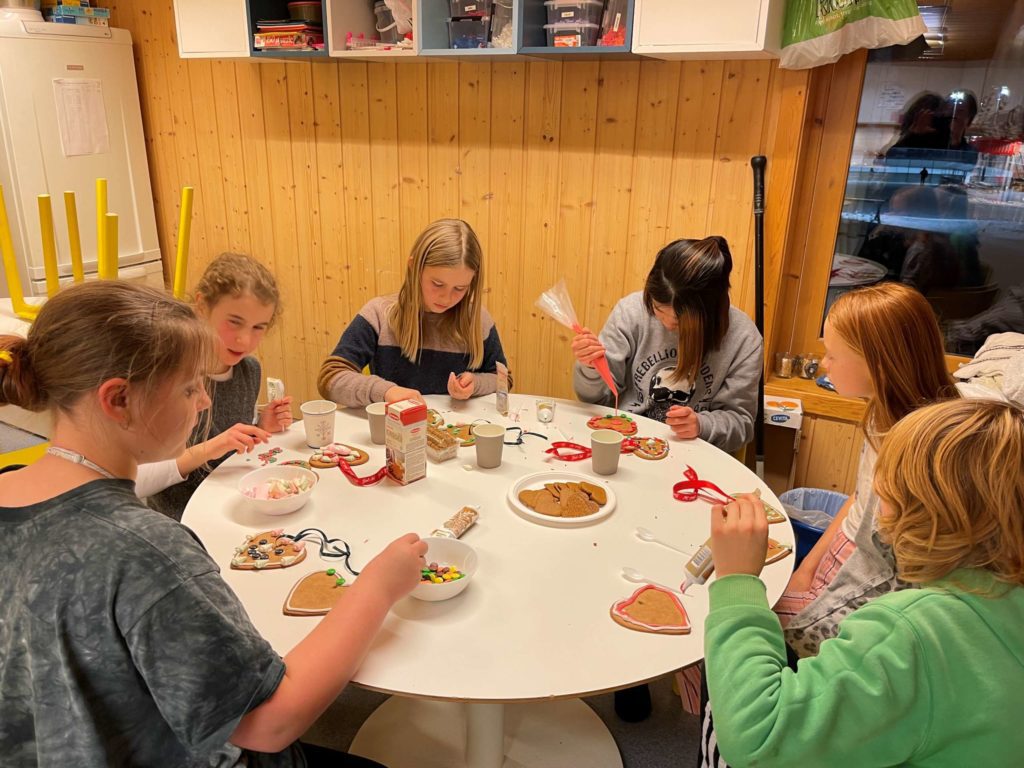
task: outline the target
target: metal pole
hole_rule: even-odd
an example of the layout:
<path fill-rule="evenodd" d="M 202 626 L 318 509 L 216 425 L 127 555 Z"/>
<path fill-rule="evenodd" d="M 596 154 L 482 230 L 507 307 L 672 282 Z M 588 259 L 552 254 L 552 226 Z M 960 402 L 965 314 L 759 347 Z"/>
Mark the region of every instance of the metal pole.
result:
<path fill-rule="evenodd" d="M 753 172 L 753 208 L 755 227 L 754 254 L 755 294 L 755 323 L 759 333 L 764 337 L 764 222 L 765 200 L 765 172 L 767 161 L 765 156 L 759 155 L 751 158 L 750 162 Z M 764 425 L 763 421 L 764 385 L 764 363 L 762 359 L 761 374 L 759 379 L 755 427 L 755 452 L 758 466 L 762 466 L 764 458 Z"/>

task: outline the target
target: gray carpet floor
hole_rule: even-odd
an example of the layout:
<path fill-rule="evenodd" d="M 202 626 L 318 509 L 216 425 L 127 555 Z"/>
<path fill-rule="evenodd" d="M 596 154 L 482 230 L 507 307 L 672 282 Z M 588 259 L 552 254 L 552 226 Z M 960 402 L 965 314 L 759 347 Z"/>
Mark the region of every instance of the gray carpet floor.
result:
<path fill-rule="evenodd" d="M 612 693 L 584 699 L 605 723 L 618 745 L 625 768 L 677 768 L 695 765 L 700 725 L 696 717 L 683 711 L 678 696 L 672 692 L 671 677 L 665 677 L 651 683 L 652 715 L 641 723 L 625 723 L 614 714 Z M 388 697 L 350 685 L 339 698 L 303 737 L 303 741 L 345 751 L 363 722 Z M 393 765 L 388 768 L 415 768 L 415 755 L 408 765 Z M 571 754 L 566 754 L 566 768 L 574 768 Z"/>

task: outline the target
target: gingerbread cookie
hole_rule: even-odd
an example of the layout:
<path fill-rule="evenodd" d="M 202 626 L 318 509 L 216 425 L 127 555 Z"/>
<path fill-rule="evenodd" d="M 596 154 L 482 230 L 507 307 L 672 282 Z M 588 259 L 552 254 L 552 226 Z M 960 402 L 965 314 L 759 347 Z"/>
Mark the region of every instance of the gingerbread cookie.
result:
<path fill-rule="evenodd" d="M 791 547 L 768 537 L 765 564 L 769 564 L 782 559 L 789 555 L 793 551 Z"/>
<path fill-rule="evenodd" d="M 431 409 L 427 409 L 427 420 L 428 426 L 443 427 L 445 426 L 445 421 L 442 415 L 437 410 Z"/>
<path fill-rule="evenodd" d="M 333 468 L 338 466 L 340 460 L 344 459 L 350 466 L 358 466 L 366 463 L 369 458 L 368 453 L 355 447 L 339 443 L 332 443 L 315 451 L 309 460 L 309 464 L 315 468 Z"/>
<path fill-rule="evenodd" d="M 626 436 L 631 436 L 636 434 L 637 430 L 637 425 L 633 420 L 624 414 L 608 414 L 604 416 L 593 417 L 587 421 L 587 426 L 594 430 L 601 429 L 608 429 L 616 431 Z"/>
<path fill-rule="evenodd" d="M 342 597 L 347 590 L 344 579 L 333 568 L 326 571 L 318 571 L 304 577 L 295 584 L 286 599 L 283 608 L 283 614 L 291 616 L 313 616 L 327 614 Z"/>
<path fill-rule="evenodd" d="M 660 438 L 642 437 L 644 438 L 634 438 L 636 446 L 632 452 L 637 457 L 648 460 L 660 460 L 668 457 L 669 447 L 667 441 Z"/>
<path fill-rule="evenodd" d="M 658 634 L 688 634 L 692 629 L 684 608 L 675 594 L 655 585 L 643 585 L 628 598 L 615 603 L 610 610 L 610 615 L 615 622 L 627 628 L 637 631 Z"/>
<path fill-rule="evenodd" d="M 247 537 L 243 545 L 236 547 L 234 556 L 231 561 L 231 568 L 242 570 L 261 570 L 287 567 L 298 563 L 305 559 L 306 555 L 304 544 L 283 536 L 283 528 L 257 533 Z"/>
<path fill-rule="evenodd" d="M 472 424 L 458 423 L 456 424 L 448 424 L 446 428 L 459 442 L 460 447 L 466 447 L 474 445 L 476 441 L 476 436 L 472 433 Z"/>
<path fill-rule="evenodd" d="M 597 512 L 608 501 L 604 489 L 589 483 L 561 482 L 545 483 L 544 488 L 523 490 L 518 494 L 519 501 L 525 506 L 541 514 L 552 517 L 575 518 L 588 516 Z M 587 488 L 593 489 L 594 493 L 589 492 Z"/>
<path fill-rule="evenodd" d="M 280 466 L 297 466 L 306 469 L 312 469 L 311 465 L 305 460 L 292 459 L 280 462 Z"/>

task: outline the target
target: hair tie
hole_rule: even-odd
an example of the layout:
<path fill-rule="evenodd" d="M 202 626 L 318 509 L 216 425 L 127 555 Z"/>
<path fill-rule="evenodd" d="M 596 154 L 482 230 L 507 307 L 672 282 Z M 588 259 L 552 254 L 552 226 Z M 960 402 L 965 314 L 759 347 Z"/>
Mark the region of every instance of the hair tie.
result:
<path fill-rule="evenodd" d="M 13 357 L 10 351 L 6 350 L 0 350 L 0 359 L 8 364 L 13 364 Z"/>

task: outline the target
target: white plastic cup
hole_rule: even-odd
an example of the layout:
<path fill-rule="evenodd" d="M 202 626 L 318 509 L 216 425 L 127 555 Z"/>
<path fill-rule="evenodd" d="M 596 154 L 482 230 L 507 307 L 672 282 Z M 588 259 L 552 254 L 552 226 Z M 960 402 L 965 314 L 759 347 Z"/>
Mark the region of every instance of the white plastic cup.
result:
<path fill-rule="evenodd" d="M 595 473 L 601 475 L 612 475 L 617 472 L 623 435 L 617 431 L 605 429 L 600 429 L 591 432 L 592 468 Z"/>
<path fill-rule="evenodd" d="M 365 409 L 368 418 L 371 441 L 375 444 L 381 445 L 385 444 L 386 438 L 386 418 L 387 404 L 383 402 L 370 403 Z"/>
<path fill-rule="evenodd" d="M 313 400 L 302 403 L 300 407 L 303 417 L 307 446 L 314 448 L 319 448 L 329 444 L 334 441 L 336 403 L 326 400 Z"/>
<path fill-rule="evenodd" d="M 498 468 L 501 464 L 503 447 L 506 430 L 504 426 L 493 424 L 477 424 L 472 427 L 472 432 L 475 437 L 475 441 L 477 465 L 481 468 Z"/>

